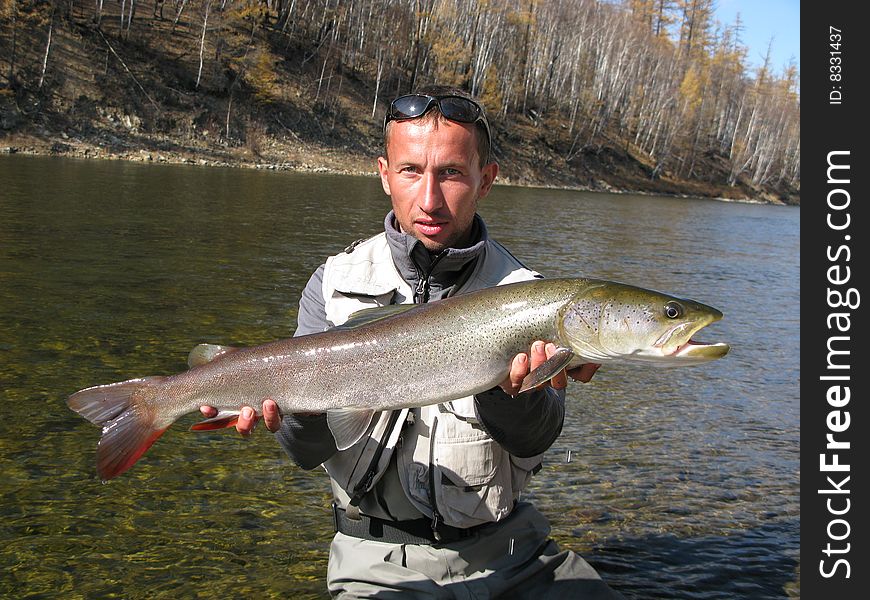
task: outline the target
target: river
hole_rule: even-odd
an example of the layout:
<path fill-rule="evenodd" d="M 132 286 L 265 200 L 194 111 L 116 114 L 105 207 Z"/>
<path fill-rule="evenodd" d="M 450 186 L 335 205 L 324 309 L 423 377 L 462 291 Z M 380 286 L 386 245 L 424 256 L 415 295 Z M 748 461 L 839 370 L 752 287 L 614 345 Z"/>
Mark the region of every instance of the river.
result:
<path fill-rule="evenodd" d="M 292 335 L 300 290 L 322 260 L 357 239 L 377 233 L 390 203 L 375 178 L 9 156 L 0 158 L 0 438 L 0 596 L 86 598 L 288 597 L 326 598 L 324 579 L 331 528 L 329 482 L 322 471 L 305 472 L 293 465 L 264 429 L 247 440 L 229 431 L 188 433 L 195 416 L 184 417 L 127 473 L 105 485 L 95 478 L 94 453 L 99 431 L 65 407 L 66 396 L 86 386 L 184 369 L 187 351 L 200 341 L 245 346 Z M 630 598 L 757 599 L 799 597 L 799 397 L 799 208 L 694 199 L 605 194 L 497 186 L 479 209 L 493 235 L 525 263 L 549 276 L 586 276 L 613 279 L 689 297 L 719 308 L 726 316 L 698 338 L 731 343 L 733 352 L 720 361 L 686 369 L 607 366 L 588 384 L 571 384 L 565 426 L 526 495 L 551 519 L 556 541 L 583 554 L 610 584 Z"/>

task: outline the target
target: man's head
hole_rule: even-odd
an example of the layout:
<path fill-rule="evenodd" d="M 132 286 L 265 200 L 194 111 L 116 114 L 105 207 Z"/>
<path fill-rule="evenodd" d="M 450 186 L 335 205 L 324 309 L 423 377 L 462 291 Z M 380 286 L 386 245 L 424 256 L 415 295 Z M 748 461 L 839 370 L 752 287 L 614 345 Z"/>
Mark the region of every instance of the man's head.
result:
<path fill-rule="evenodd" d="M 469 94 L 457 87 L 433 85 L 422 88 L 414 93 L 398 97 L 392 102 L 385 115 L 384 124 L 384 137 L 385 149 L 389 143 L 391 122 L 412 119 L 451 120 L 456 122 L 473 123 L 477 131 L 477 147 L 480 166 L 483 167 L 490 162 L 492 140 L 490 127 L 483 107 Z"/>
<path fill-rule="evenodd" d="M 482 108 L 465 93 L 453 88 L 426 88 L 417 94 L 401 97 L 393 102 L 385 118 L 385 156 L 379 157 L 378 166 L 385 192 L 390 195 L 397 220 L 402 230 L 420 240 L 429 251 L 437 252 L 449 247 L 460 247 L 469 243 L 478 201 L 488 194 L 498 172 L 498 165 L 489 159 L 489 129 Z"/>

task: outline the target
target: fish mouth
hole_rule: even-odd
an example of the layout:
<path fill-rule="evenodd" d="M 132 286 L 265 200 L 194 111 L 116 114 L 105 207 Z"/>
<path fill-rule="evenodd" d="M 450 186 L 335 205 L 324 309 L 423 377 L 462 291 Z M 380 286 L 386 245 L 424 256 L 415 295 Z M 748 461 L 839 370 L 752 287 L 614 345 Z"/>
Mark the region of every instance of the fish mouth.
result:
<path fill-rule="evenodd" d="M 691 339 L 679 346 L 669 355 L 677 359 L 682 360 L 688 359 L 694 361 L 705 361 L 714 360 L 725 356 L 730 350 L 730 345 L 722 342 L 714 343 L 703 343 Z"/>
<path fill-rule="evenodd" d="M 708 325 L 721 319 L 722 315 L 718 311 L 700 323 L 693 324 L 689 323 L 682 323 L 669 330 L 658 339 L 654 346 L 660 350 L 662 357 L 681 364 L 705 362 L 724 357 L 730 350 L 730 345 L 726 343 L 707 343 L 694 340 L 692 337 Z"/>

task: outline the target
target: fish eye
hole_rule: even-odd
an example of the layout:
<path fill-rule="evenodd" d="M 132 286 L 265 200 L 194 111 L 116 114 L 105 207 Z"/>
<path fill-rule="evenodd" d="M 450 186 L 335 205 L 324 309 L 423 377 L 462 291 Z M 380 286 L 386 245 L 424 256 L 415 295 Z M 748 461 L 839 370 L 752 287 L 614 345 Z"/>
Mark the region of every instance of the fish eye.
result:
<path fill-rule="evenodd" d="M 665 313 L 667 317 L 671 319 L 675 319 L 683 315 L 683 308 L 678 302 L 670 301 L 665 306 Z"/>

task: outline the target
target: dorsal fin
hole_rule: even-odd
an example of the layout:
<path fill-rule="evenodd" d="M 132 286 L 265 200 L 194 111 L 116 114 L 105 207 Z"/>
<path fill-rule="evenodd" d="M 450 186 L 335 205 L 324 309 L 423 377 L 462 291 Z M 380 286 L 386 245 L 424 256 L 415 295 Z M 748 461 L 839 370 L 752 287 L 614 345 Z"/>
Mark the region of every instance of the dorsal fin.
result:
<path fill-rule="evenodd" d="M 412 304 L 396 304 L 364 309 L 351 314 L 345 322 L 337 327 L 337 329 L 350 329 L 378 321 L 396 315 L 401 314 L 420 305 Z"/>
<path fill-rule="evenodd" d="M 187 362 L 190 369 L 210 362 L 223 355 L 238 350 L 234 347 L 203 343 L 196 346 L 189 353 Z"/>

